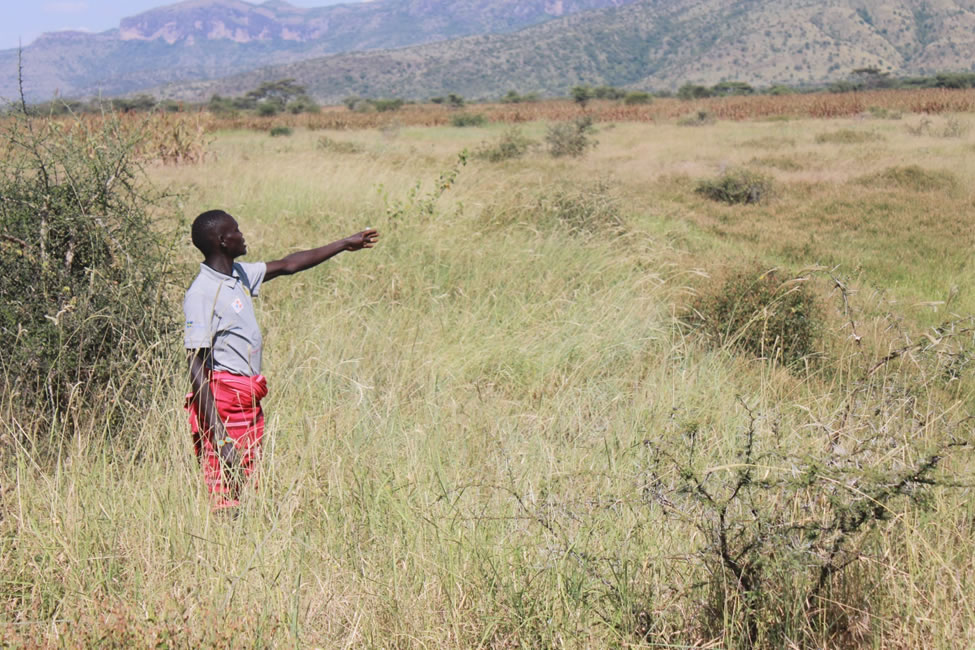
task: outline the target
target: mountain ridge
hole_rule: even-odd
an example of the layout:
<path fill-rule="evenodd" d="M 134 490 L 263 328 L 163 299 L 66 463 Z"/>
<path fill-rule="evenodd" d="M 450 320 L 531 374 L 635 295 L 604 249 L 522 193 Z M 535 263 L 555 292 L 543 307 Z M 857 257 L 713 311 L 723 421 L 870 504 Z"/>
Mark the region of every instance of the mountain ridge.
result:
<path fill-rule="evenodd" d="M 95 34 L 83 32 L 60 32 L 44 34 L 21 51 L 28 99 L 47 100 L 55 91 L 64 96 L 107 95 L 128 93 L 172 81 L 189 81 L 240 72 L 268 64 L 283 64 L 340 52 L 400 47 L 466 35 L 512 31 L 562 15 L 636 1 L 626 0 L 381 0 L 307 8 L 295 7 L 281 0 L 256 4 L 242 0 L 190 0 L 160 7 L 123 19 L 118 28 Z M 19 49 L 0 50 L 0 97 L 8 99 L 17 95 L 16 83 Z M 144 81 L 155 74 L 155 82 Z"/>
<path fill-rule="evenodd" d="M 346 96 L 394 96 L 418 99 L 454 92 L 473 98 L 495 98 L 510 90 L 564 95 L 574 84 L 611 85 L 643 90 L 674 89 L 687 82 L 711 85 L 723 81 L 743 81 L 756 86 L 815 84 L 843 78 L 856 68 L 873 68 L 886 73 L 904 76 L 954 70 L 971 70 L 975 55 L 975 0 L 942 0 L 936 8 L 921 0 L 892 0 L 866 9 L 863 0 L 797 0 L 769 3 L 756 0 L 644 0 L 631 4 L 571 15 L 511 33 L 475 36 L 393 50 L 343 54 L 282 66 L 264 68 L 223 79 L 158 89 L 163 96 L 198 101 L 278 78 L 295 77 L 318 100 L 333 103 Z"/>

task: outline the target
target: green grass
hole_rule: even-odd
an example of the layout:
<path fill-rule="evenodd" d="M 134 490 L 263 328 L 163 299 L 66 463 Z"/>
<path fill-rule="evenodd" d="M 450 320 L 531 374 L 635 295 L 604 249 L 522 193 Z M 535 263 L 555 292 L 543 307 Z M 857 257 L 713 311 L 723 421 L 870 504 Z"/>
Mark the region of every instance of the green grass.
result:
<path fill-rule="evenodd" d="M 950 311 L 973 313 L 967 192 L 871 187 L 855 179 L 909 164 L 952 171 L 963 189 L 975 176 L 966 139 L 926 141 L 884 122 L 868 155 L 854 147 L 813 142 L 812 134 L 845 126 L 798 120 L 681 127 L 625 124 L 599 133 L 599 146 L 578 160 L 553 159 L 540 152 L 502 163 L 470 161 L 430 215 L 408 210 L 390 222 L 383 196 L 402 200 L 418 180 L 426 194 L 462 148 L 477 144 L 485 134 L 446 128 L 341 134 L 362 149 L 354 155 L 317 148 L 321 133 L 297 131 L 285 143 L 257 133 L 221 133 L 205 166 L 152 169 L 156 181 L 184 190 L 185 217 L 216 206 L 234 213 L 248 239 L 251 260 L 270 259 L 374 225 L 383 233 L 376 249 L 338 256 L 321 268 L 268 284 L 257 302 L 266 345 L 268 441 L 260 482 L 233 521 L 209 514 L 180 406 L 187 383 L 180 362 L 144 372 L 157 388 L 156 406 L 115 446 L 96 427 L 66 441 L 56 464 L 39 466 L 16 423 L 16 401 L 3 399 L 0 547 L 0 639 L 5 645 L 46 644 L 303 645 L 314 647 L 620 647 L 651 643 L 741 645 L 742 626 L 734 597 L 722 601 L 727 617 L 706 616 L 707 551 L 694 521 L 674 523 L 650 496 L 650 448 L 697 437 L 696 467 L 727 473 L 750 409 L 759 414 L 761 442 L 819 454 L 828 431 L 861 435 L 842 423 L 863 371 L 905 341 L 915 342 L 925 327 L 944 318 L 946 306 L 913 306 L 951 298 Z M 837 584 L 836 599 L 859 612 L 841 635 L 819 638 L 824 646 L 953 646 L 974 628 L 971 499 L 947 488 L 933 491 L 929 509 L 894 503 L 891 519 L 864 539 L 869 556 Z M 825 352 L 831 363 L 798 373 L 708 346 L 676 318 L 711 274 L 748 259 L 795 269 L 824 263 L 851 285 L 857 345 L 841 298 L 824 271 L 812 276 L 828 310 Z M 965 434 L 972 378 L 945 383 L 924 369 L 949 361 L 922 349 L 871 374 L 889 391 L 882 423 L 892 433 L 891 456 L 911 458 L 917 444 Z M 754 159 L 751 143 L 785 143 L 802 168 L 770 165 L 779 191 L 768 205 L 724 206 L 695 195 L 693 180 Z M 545 198 L 568 183 L 581 205 L 614 196 L 612 228 L 584 228 L 544 213 Z M 972 463 L 963 456 L 948 460 L 954 478 L 970 477 Z M 187 283 L 199 261 L 186 241 L 181 261 Z M 899 391 L 914 394 L 923 419 L 914 420 Z"/>

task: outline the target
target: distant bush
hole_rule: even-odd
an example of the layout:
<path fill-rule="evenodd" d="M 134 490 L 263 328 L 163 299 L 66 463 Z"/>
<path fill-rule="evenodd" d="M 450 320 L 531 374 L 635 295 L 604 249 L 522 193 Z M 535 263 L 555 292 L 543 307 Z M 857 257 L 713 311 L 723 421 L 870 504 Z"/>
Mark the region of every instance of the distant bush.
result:
<path fill-rule="evenodd" d="M 271 137 L 277 137 L 290 136 L 294 133 L 291 127 L 280 125 L 276 125 L 271 128 L 269 133 Z"/>
<path fill-rule="evenodd" d="M 819 299 L 802 278 L 783 277 L 777 270 L 767 270 L 755 263 L 718 277 L 695 298 L 685 316 L 687 321 L 704 334 L 711 343 L 719 347 L 734 347 L 756 357 L 775 359 L 787 365 L 793 365 L 816 353 L 823 327 L 823 310 Z"/>
<path fill-rule="evenodd" d="M 457 94 L 453 93 L 449 93 L 446 99 L 447 104 L 452 108 L 456 109 L 461 108 L 465 105 L 465 101 L 463 97 Z"/>
<path fill-rule="evenodd" d="M 323 135 L 318 140 L 316 146 L 320 150 L 337 153 L 349 154 L 360 153 L 364 151 L 364 147 L 356 143 L 345 141 L 338 141 Z"/>
<path fill-rule="evenodd" d="M 396 98 L 391 99 L 378 99 L 370 100 L 370 102 L 377 112 L 382 112 L 397 111 L 403 106 L 404 102 L 402 99 Z"/>
<path fill-rule="evenodd" d="M 354 110 L 357 103 L 363 101 L 361 97 L 355 96 L 346 96 L 341 102 L 350 110 Z"/>
<path fill-rule="evenodd" d="M 595 147 L 597 143 L 592 137 L 594 130 L 592 118 L 585 116 L 570 122 L 560 122 L 549 127 L 545 137 L 549 153 L 554 157 L 560 157 L 564 156 L 579 157 L 585 154 L 588 149 Z"/>
<path fill-rule="evenodd" d="M 849 129 L 840 129 L 842 130 L 818 134 L 815 137 L 815 142 L 822 144 L 826 143 L 835 144 L 854 144 L 878 141 L 884 141 L 884 136 L 870 131 L 860 131 Z"/>
<path fill-rule="evenodd" d="M 687 83 L 680 87 L 677 92 L 677 96 L 679 99 L 686 100 L 705 98 L 712 96 L 712 92 L 710 88 L 704 86 Z"/>
<path fill-rule="evenodd" d="M 539 97 L 537 93 L 519 94 L 516 90 L 511 90 L 499 99 L 501 103 L 518 103 L 535 102 L 539 100 Z"/>
<path fill-rule="evenodd" d="M 589 86 L 578 85 L 580 86 L 575 86 L 570 89 L 570 95 L 573 100 L 581 106 L 585 106 L 589 100 L 593 98 L 592 90 Z"/>
<path fill-rule="evenodd" d="M 623 98 L 623 103 L 626 105 L 635 105 L 650 104 L 653 98 L 651 94 L 643 91 L 633 91 L 626 94 Z"/>
<path fill-rule="evenodd" d="M 702 109 L 682 117 L 677 120 L 677 126 L 688 126 L 692 127 L 709 125 L 715 123 L 716 119 L 713 114 L 708 111 Z"/>
<path fill-rule="evenodd" d="M 519 128 L 511 127 L 504 132 L 496 142 L 483 142 L 473 153 L 473 157 L 493 162 L 497 162 L 522 157 L 539 143 L 525 136 Z"/>
<path fill-rule="evenodd" d="M 739 168 L 727 171 L 714 179 L 699 181 L 694 191 L 712 200 L 732 204 L 753 204 L 766 200 L 772 193 L 772 181 L 768 177 L 753 171 Z"/>
<path fill-rule="evenodd" d="M 482 113 L 476 113 L 459 112 L 450 116 L 450 124 L 455 127 L 477 127 L 484 126 L 488 120 Z"/>
<path fill-rule="evenodd" d="M 257 104 L 257 114 L 264 117 L 273 116 L 279 112 L 280 108 L 275 102 L 265 101 Z"/>
<path fill-rule="evenodd" d="M 303 95 L 287 103 L 286 108 L 287 111 L 293 114 L 310 113 L 314 114 L 320 112 L 320 106 L 309 96 Z"/>
<path fill-rule="evenodd" d="M 869 175 L 859 179 L 859 183 L 870 186 L 889 187 L 908 189 L 914 191 L 945 191 L 955 189 L 958 185 L 957 177 L 949 171 L 940 171 L 928 170 L 916 165 L 889 167 L 878 173 Z"/>

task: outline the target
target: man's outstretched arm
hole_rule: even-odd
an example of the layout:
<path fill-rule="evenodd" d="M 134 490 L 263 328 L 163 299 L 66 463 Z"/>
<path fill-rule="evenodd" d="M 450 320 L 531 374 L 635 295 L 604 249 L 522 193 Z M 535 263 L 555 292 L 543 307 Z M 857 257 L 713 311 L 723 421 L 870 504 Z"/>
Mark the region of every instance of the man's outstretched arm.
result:
<path fill-rule="evenodd" d="M 264 279 L 265 282 L 282 275 L 290 275 L 313 267 L 343 251 L 353 251 L 373 247 L 378 240 L 379 234 L 375 229 L 368 229 L 361 232 L 318 248 L 293 253 L 279 260 L 268 262 Z"/>

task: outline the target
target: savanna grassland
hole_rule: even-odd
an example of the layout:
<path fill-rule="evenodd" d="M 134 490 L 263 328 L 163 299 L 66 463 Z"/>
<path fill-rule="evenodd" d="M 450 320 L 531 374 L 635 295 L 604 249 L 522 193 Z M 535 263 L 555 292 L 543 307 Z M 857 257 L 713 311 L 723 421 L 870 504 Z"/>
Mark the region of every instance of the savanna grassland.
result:
<path fill-rule="evenodd" d="M 373 226 L 383 234 L 376 249 L 341 255 L 318 269 L 267 284 L 258 302 L 265 339 L 268 435 L 260 482 L 233 519 L 210 513 L 181 408 L 187 383 L 178 330 L 164 343 L 168 360 L 137 368 L 134 382 L 151 387 L 151 409 L 121 420 L 80 419 L 53 454 L 41 455 L 31 436 L 49 436 L 19 419 L 16 394 L 1 400 L 0 638 L 5 646 L 612 647 L 965 647 L 975 644 L 975 503 L 972 498 L 973 241 L 975 114 L 874 109 L 843 117 L 770 117 L 732 121 L 721 117 L 718 101 L 646 121 L 596 121 L 593 146 L 582 157 L 552 157 L 545 152 L 546 121 L 521 122 L 521 135 L 539 143 L 519 157 L 494 163 L 476 154 L 499 143 L 508 124 L 470 128 L 397 125 L 336 131 L 297 125 L 291 136 L 244 129 L 213 131 L 203 159 L 147 163 L 152 183 L 178 193 L 157 221 L 181 227 L 202 210 L 221 206 L 236 216 L 248 240 L 249 260 L 272 259 Z M 798 360 L 745 352 L 738 342 L 775 319 L 773 303 L 743 327 L 714 337 L 698 326 L 700 311 L 740 268 L 772 270 L 784 294 L 805 292 L 813 341 Z M 759 202 L 728 206 L 698 192 L 700 182 L 742 168 L 766 180 Z M 174 311 L 200 260 L 185 236 L 175 250 L 180 276 L 171 291 Z M 126 386 L 106 399 L 125 402 Z"/>

